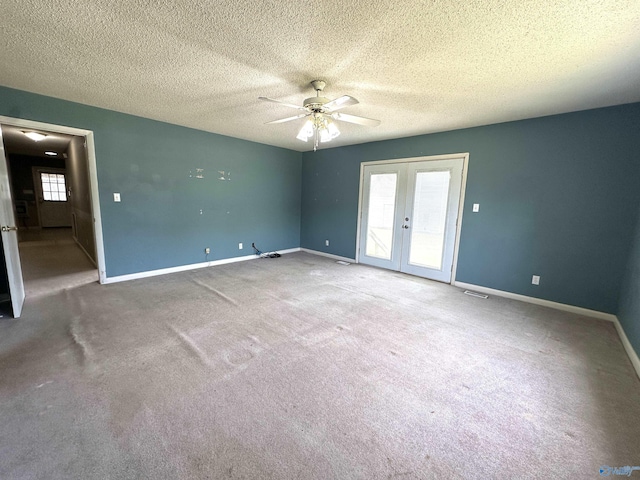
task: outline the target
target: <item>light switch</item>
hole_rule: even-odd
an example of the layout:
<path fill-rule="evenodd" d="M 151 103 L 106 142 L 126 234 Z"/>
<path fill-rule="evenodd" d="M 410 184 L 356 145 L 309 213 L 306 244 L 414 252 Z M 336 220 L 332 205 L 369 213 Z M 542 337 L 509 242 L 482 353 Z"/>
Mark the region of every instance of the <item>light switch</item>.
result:
<path fill-rule="evenodd" d="M 113 194 L 114 202 L 121 202 L 121 198 L 120 193 L 115 193 Z"/>
<path fill-rule="evenodd" d="M 473 212 L 479 212 L 479 205 L 478 203 L 474 203 L 473 206 Z"/>

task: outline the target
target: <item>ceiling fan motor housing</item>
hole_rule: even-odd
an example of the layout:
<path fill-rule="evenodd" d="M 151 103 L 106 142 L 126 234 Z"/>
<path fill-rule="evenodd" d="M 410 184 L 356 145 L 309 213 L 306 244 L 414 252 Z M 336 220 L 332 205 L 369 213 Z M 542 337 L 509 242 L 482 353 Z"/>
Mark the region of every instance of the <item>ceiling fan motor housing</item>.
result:
<path fill-rule="evenodd" d="M 327 98 L 318 96 L 316 97 L 311 97 L 304 100 L 303 106 L 308 109 L 312 111 L 317 111 L 321 109 L 323 105 L 331 101 Z"/>
<path fill-rule="evenodd" d="M 322 92 L 326 85 L 326 82 L 319 80 L 314 80 L 310 82 L 316 92 L 317 97 L 311 97 L 304 100 L 303 106 L 310 111 L 318 113 L 322 111 L 322 106 L 330 101 L 328 98 L 320 96 L 320 92 Z"/>

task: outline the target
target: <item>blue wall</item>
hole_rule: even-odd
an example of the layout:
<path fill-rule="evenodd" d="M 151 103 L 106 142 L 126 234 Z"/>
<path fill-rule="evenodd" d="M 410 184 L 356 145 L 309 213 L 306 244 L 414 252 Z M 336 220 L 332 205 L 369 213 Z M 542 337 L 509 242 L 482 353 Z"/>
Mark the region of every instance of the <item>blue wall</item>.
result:
<path fill-rule="evenodd" d="M 628 259 L 626 272 L 624 276 L 619 305 L 618 318 L 625 332 L 636 352 L 640 352 L 640 210 L 635 227 L 635 233 L 630 254 Z"/>
<path fill-rule="evenodd" d="M 86 129 L 94 131 L 107 277 L 205 262 L 204 247 L 212 248 L 208 260 L 214 260 L 252 254 L 251 243 L 255 242 L 263 251 L 300 247 L 301 153 L 232 138 L 16 90 L 0 87 L 0 115 Z M 204 178 L 199 179 L 192 176 L 198 167 L 204 170 Z M 230 172 L 230 180 L 219 180 L 219 171 Z M 122 203 L 113 203 L 113 192 L 121 193 Z M 244 242 L 244 250 L 238 250 L 238 242 Z"/>
<path fill-rule="evenodd" d="M 351 258 L 355 257 L 360 162 L 467 152 L 470 156 L 457 276 L 458 281 L 616 314 L 622 274 L 630 251 L 634 226 L 640 202 L 640 103 L 434 134 L 303 153 L 301 246 Z M 542 275 L 540 286 L 531 285 L 532 274 Z M 471 213 L 471 203 L 480 203 L 480 213 Z M 330 240 L 330 247 L 324 247 L 325 238 Z"/>
<path fill-rule="evenodd" d="M 252 241 L 264 250 L 303 247 L 353 258 L 355 253 L 360 163 L 366 161 L 468 152 L 470 157 L 457 280 L 620 315 L 620 319 L 636 350 L 640 349 L 639 291 L 640 279 L 640 153 L 640 103 L 462 130 L 310 152 L 304 154 L 6 88 L 0 87 L 0 115 L 93 130 L 95 138 L 107 273 L 109 277 L 206 261 L 203 248 L 212 247 L 211 260 L 250 254 Z M 530 285 L 531 274 L 542 275 L 540 287 Z M 121 192 L 122 203 L 113 203 L 112 192 Z M 481 203 L 480 213 L 471 213 L 471 203 Z M 197 168 L 204 169 L 204 179 L 193 178 Z M 218 180 L 221 170 L 231 180 Z M 246 250 L 238 251 L 237 242 L 244 242 Z"/>

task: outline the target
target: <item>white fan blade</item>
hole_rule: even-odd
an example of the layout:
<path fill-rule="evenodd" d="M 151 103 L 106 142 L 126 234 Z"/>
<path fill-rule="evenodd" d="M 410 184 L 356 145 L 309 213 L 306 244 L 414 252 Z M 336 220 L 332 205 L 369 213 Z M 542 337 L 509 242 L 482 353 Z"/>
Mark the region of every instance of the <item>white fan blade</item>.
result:
<path fill-rule="evenodd" d="M 332 111 L 335 111 L 349 106 L 354 105 L 359 103 L 357 99 L 348 95 L 344 95 L 327 103 L 323 105 L 323 107 Z"/>
<path fill-rule="evenodd" d="M 301 118 L 311 115 L 311 113 L 303 113 L 301 114 L 296 116 L 290 117 L 285 118 L 268 122 L 264 123 L 267 124 L 275 124 L 282 123 L 295 120 Z"/>
<path fill-rule="evenodd" d="M 342 113 L 334 113 L 329 116 L 334 119 L 340 121 L 362 125 L 367 126 L 378 126 L 382 121 L 364 117 L 351 115 Z"/>
<path fill-rule="evenodd" d="M 281 102 L 277 100 L 266 97 L 257 97 L 261 100 L 263 100 L 275 103 L 299 110 L 304 110 L 304 107 L 297 105 Z"/>

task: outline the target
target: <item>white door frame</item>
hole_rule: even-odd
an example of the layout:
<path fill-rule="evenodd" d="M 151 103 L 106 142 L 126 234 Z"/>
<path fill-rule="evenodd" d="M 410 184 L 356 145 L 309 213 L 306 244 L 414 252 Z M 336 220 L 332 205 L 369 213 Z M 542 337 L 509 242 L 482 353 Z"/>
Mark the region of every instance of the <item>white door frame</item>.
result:
<path fill-rule="evenodd" d="M 0 116 L 0 125 L 9 125 L 29 129 L 50 131 L 51 132 L 84 137 L 86 141 L 86 146 L 89 176 L 89 186 L 94 225 L 94 231 L 96 251 L 96 257 L 99 274 L 99 280 L 102 285 L 106 280 L 106 269 L 101 216 L 100 207 L 96 157 L 93 131 L 89 130 L 15 118 L 3 116 Z"/>
<path fill-rule="evenodd" d="M 456 277 L 458 258 L 461 229 L 466 186 L 469 156 L 468 152 L 466 153 L 450 154 L 430 156 L 413 157 L 398 159 L 363 162 L 360 165 L 359 197 L 358 204 L 356 243 L 356 263 L 360 263 L 360 241 L 362 218 L 364 175 L 364 167 L 369 165 L 401 163 L 457 159 L 463 159 L 462 181 L 458 211 L 454 249 L 452 274 L 450 284 L 454 284 Z"/>

